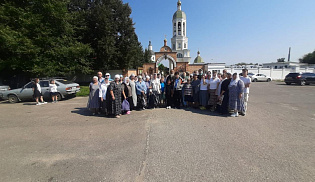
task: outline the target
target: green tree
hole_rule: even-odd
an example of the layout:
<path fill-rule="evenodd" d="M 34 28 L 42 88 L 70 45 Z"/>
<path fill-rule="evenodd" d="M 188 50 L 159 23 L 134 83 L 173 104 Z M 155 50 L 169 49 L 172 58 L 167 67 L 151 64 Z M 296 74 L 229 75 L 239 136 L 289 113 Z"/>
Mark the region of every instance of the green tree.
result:
<path fill-rule="evenodd" d="M 5 0 L 0 3 L 0 73 L 12 75 L 12 72 L 19 74 L 23 73 L 29 76 L 64 76 L 76 73 L 86 73 L 90 71 L 90 62 L 86 57 L 92 52 L 89 46 L 78 41 L 74 38 L 75 30 L 71 23 L 72 17 L 68 11 L 66 1 L 52 0 Z"/>
<path fill-rule="evenodd" d="M 144 61 L 143 49 L 135 32 L 134 23 L 130 17 L 131 9 L 129 5 L 124 3 L 120 0 L 71 0 L 69 7 L 70 12 L 73 13 L 77 20 L 76 27 L 83 31 L 77 31 L 77 36 L 82 43 L 91 45 L 93 51 L 89 58 L 94 58 L 93 68 L 96 70 L 121 69 L 135 68 L 142 65 Z"/>
<path fill-rule="evenodd" d="M 315 64 L 315 50 L 311 53 L 309 53 L 305 55 L 301 58 L 298 60 L 302 63 Z"/>

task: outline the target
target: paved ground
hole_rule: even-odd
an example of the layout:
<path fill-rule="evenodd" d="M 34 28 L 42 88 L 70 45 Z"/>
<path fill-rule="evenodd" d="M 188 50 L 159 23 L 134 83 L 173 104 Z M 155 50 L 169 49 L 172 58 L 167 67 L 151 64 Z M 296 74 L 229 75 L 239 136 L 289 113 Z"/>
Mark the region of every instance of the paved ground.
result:
<path fill-rule="evenodd" d="M 191 110 L 173 110 L 159 109 L 134 112 L 129 116 L 125 116 L 120 119 L 112 119 L 90 116 L 85 109 L 87 98 L 76 98 L 64 101 L 57 104 L 49 104 L 41 106 L 35 106 L 30 103 L 8 104 L 4 103 L 0 104 L 0 181 L 137 181 L 253 181 L 315 181 L 315 86 L 288 86 L 276 82 L 272 83 L 252 83 L 248 116 L 235 118 L 217 116 L 207 111 Z"/>

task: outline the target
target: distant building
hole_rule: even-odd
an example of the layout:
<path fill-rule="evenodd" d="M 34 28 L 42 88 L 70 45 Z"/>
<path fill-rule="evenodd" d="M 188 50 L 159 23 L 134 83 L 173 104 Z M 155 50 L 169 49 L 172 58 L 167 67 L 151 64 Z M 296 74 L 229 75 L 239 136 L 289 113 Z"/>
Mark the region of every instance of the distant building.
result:
<path fill-rule="evenodd" d="M 307 63 L 291 62 L 274 62 L 272 63 L 265 63 L 263 64 L 263 68 L 281 69 L 290 68 L 303 67 L 301 68 L 306 67 L 309 65 Z"/>

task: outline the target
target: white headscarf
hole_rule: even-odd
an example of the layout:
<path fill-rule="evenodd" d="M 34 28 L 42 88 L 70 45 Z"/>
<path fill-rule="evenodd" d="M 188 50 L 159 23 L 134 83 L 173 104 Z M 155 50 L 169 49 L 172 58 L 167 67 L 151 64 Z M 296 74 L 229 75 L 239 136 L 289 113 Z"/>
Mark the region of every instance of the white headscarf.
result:
<path fill-rule="evenodd" d="M 125 77 L 124 82 L 127 86 L 128 85 L 130 84 L 129 77 Z M 128 84 L 127 82 L 128 79 Z"/>
<path fill-rule="evenodd" d="M 116 74 L 115 77 L 115 79 L 120 79 L 120 75 Z"/>
<path fill-rule="evenodd" d="M 234 85 L 238 85 L 237 84 L 240 79 L 239 80 L 239 76 L 240 75 L 236 74 L 237 76 L 235 80 L 233 78 L 234 73 L 232 76 L 232 79 L 230 83 L 230 86 Z"/>

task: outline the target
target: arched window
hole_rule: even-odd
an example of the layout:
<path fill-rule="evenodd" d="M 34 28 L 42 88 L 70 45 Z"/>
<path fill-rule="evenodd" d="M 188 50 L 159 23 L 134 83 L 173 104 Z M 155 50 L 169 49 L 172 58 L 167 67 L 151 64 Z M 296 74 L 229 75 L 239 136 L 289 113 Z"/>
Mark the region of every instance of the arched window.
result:
<path fill-rule="evenodd" d="M 183 58 L 183 55 L 180 53 L 178 53 L 177 56 L 177 58 Z"/>
<path fill-rule="evenodd" d="M 182 26 L 181 28 L 181 22 L 178 22 L 178 35 L 181 35 L 181 30 Z"/>
<path fill-rule="evenodd" d="M 183 34 L 185 37 L 185 21 L 183 24 Z"/>

